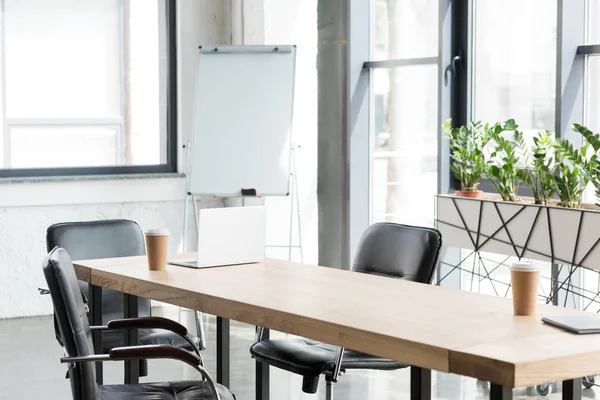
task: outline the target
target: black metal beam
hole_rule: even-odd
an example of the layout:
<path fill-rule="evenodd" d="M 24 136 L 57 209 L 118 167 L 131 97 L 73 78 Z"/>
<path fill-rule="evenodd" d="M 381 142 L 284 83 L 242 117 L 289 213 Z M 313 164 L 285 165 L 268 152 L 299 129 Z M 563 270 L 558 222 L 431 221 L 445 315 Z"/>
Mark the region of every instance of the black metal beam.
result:
<path fill-rule="evenodd" d="M 139 368 L 140 362 L 136 359 L 134 360 L 126 360 L 124 366 L 124 384 L 137 384 L 139 381 Z M 124 318 L 138 318 L 138 297 L 136 296 L 124 293 Z M 124 346 L 137 346 L 139 342 L 137 329 L 129 329 L 124 331 Z"/>
<path fill-rule="evenodd" d="M 492 383 L 490 385 L 490 400 L 512 400 L 513 398 L 513 389 L 508 387 L 506 387 Z"/>
<path fill-rule="evenodd" d="M 217 338 L 216 336 L 217 346 L 216 354 L 217 362 L 217 382 L 230 389 L 230 321 L 229 319 L 217 316 Z"/>
<path fill-rule="evenodd" d="M 582 378 L 576 379 L 563 381 L 562 394 L 562 400 L 582 400 Z"/>
<path fill-rule="evenodd" d="M 410 386 L 411 396 L 411 400 L 431 400 L 431 370 L 414 366 L 410 366 L 410 376 L 411 382 Z"/>
<path fill-rule="evenodd" d="M 256 361 L 255 385 L 256 397 L 255 395 L 256 400 L 269 400 L 270 396 L 269 389 L 270 378 L 269 371 L 269 364 L 263 363 Z M 261 340 L 269 340 L 270 336 L 270 330 L 264 327 Z"/>
<path fill-rule="evenodd" d="M 88 283 L 89 305 L 89 321 L 91 326 L 100 326 L 103 324 L 102 319 L 102 314 L 103 310 L 102 303 L 102 287 Z M 96 330 L 92 332 L 92 339 L 95 354 L 103 354 L 102 334 L 102 330 Z M 96 362 L 96 380 L 98 384 L 103 384 L 103 369 L 102 362 Z"/>

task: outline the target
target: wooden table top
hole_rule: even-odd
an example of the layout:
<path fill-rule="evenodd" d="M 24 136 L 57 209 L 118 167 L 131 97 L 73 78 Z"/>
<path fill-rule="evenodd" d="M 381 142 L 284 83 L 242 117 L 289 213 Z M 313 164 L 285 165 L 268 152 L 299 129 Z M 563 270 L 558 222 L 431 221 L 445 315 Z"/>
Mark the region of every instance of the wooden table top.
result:
<path fill-rule="evenodd" d="M 513 316 L 511 299 L 497 297 L 328 268 L 269 259 L 262 263 L 199 269 L 168 265 L 166 271 L 148 271 L 146 256 L 74 262 L 78 278 L 99 286 L 313 339 L 435 370 L 469 376 L 511 387 L 521 387 L 596 374 L 600 372 L 600 335 L 574 335 L 543 324 L 540 317 L 552 315 L 575 315 L 583 312 L 539 304 L 536 317 L 517 317 Z M 171 255 L 168 259 L 195 259 L 195 253 Z"/>

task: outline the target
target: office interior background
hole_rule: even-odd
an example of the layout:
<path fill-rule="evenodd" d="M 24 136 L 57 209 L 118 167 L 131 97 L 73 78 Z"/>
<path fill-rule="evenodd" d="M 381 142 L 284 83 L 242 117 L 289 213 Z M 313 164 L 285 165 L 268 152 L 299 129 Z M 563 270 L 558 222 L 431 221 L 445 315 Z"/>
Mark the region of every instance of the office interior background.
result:
<path fill-rule="evenodd" d="M 370 223 L 386 221 L 425 226 L 434 226 L 434 195 L 457 189 L 449 168 L 449 148 L 441 125 L 448 117 L 460 125 L 472 119 L 493 122 L 515 118 L 529 140 L 540 130 L 550 130 L 558 137 L 573 137 L 567 121 L 578 121 L 600 133 L 600 49 L 592 47 L 591 54 L 577 54 L 577 47 L 600 44 L 600 0 L 36 0 L 0 0 L 0 306 L 0 344 L 2 349 L 24 346 L 23 337 L 30 337 L 34 351 L 49 358 L 38 367 L 19 361 L 13 374 L 45 374 L 27 393 L 45 393 L 44 384 L 68 395 L 68 381 L 59 379 L 65 372 L 53 364 L 61 354 L 53 338 L 51 300 L 36 291 L 45 284 L 39 264 L 45 252 L 45 229 L 55 222 L 117 218 L 135 219 L 142 227 L 167 227 L 171 232 L 171 251 L 182 251 L 186 149 L 192 127 L 197 48 L 201 44 L 296 44 L 297 54 L 293 136 L 299 212 L 289 218 L 292 196 L 260 198 L 267 208 L 267 257 L 288 259 L 288 234 L 292 233 L 291 260 L 348 269 L 361 234 Z M 392 399 L 402 398 L 402 391 L 387 395 L 384 389 L 399 386 L 392 380 L 405 372 L 390 375 L 350 374 L 343 387 Z M 495 295 L 493 281 L 508 282 L 508 269 L 498 267 L 487 280 L 475 280 L 467 273 L 451 275 L 443 285 Z M 454 392 L 436 398 L 478 398 L 476 381 L 457 378 L 446 383 Z M 242 205 L 239 199 L 209 196 L 199 199 L 198 208 Z M 278 393 L 299 396 L 294 378 L 277 371 Z M 577 277 L 584 289 L 600 291 L 598 272 L 584 271 Z M 0 398 L 13 398 L 18 380 L 0 376 Z M 239 323 L 235 328 L 240 340 L 252 340 L 253 328 Z M 194 223 L 189 216 L 186 248 L 195 247 Z M 181 312 L 172 306 L 154 303 L 167 316 Z M 234 378 L 233 385 L 239 388 L 252 377 Z M 4 370 L 9 356 L 0 350 Z M 167 377 L 187 373 L 179 367 Z M 583 201 L 595 202 L 592 190 Z M 491 260 L 510 262 L 490 253 Z"/>

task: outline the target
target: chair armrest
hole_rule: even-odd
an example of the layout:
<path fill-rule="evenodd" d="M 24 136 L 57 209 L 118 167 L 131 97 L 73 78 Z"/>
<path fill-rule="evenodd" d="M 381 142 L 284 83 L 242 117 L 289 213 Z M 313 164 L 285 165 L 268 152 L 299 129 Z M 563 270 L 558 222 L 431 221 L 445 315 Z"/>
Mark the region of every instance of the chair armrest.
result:
<path fill-rule="evenodd" d="M 200 350 L 194 342 L 186 327 L 175 321 L 166 318 L 158 317 L 141 317 L 137 318 L 118 319 L 109 321 L 106 326 L 93 326 L 89 328 L 92 330 L 107 330 L 130 329 L 161 329 L 168 330 L 177 334 L 187 341 L 197 355 L 201 358 L 200 354 Z"/>
<path fill-rule="evenodd" d="M 183 337 L 185 337 L 188 333 L 187 328 L 177 322 L 170 319 L 159 317 L 141 317 L 137 318 L 119 319 L 109 321 L 107 325 L 107 329 L 135 329 L 146 328 L 163 329 L 171 331 Z"/>
<path fill-rule="evenodd" d="M 182 349 L 168 345 L 145 345 L 141 346 L 119 347 L 109 350 L 109 358 L 113 360 L 146 359 L 154 359 L 167 358 L 176 359 L 187 363 L 193 366 L 197 366 L 201 365 L 201 361 L 198 356 Z"/>
<path fill-rule="evenodd" d="M 168 345 L 145 345 L 143 346 L 134 346 L 113 348 L 108 354 L 70 357 L 68 356 L 61 358 L 61 363 L 66 363 L 73 364 L 83 362 L 91 362 L 120 361 L 136 359 L 162 359 L 166 358 L 179 360 L 188 364 L 198 371 L 209 384 L 216 400 L 220 400 L 220 398 L 215 382 L 202 365 L 201 358 L 196 355 L 179 348 Z"/>

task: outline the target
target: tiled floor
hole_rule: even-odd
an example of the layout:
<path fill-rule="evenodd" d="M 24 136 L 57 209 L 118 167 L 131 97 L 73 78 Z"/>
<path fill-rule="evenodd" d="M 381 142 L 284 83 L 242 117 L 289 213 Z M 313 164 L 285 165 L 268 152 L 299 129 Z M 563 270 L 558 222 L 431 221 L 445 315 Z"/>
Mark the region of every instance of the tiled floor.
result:
<path fill-rule="evenodd" d="M 69 383 L 65 378 L 66 366 L 60 364 L 61 350 L 54 338 L 52 317 L 38 317 L 24 319 L 0 320 L 0 399 L 61 399 L 71 399 Z M 335 400 L 397 400 L 409 398 L 409 370 L 391 372 L 357 371 L 343 375 L 335 386 Z M 250 358 L 248 349 L 254 338 L 254 328 L 246 324 L 232 323 L 231 361 L 232 371 L 232 390 L 239 400 L 254 400 L 254 361 Z M 476 400 L 489 398 L 487 383 L 440 373 L 433 373 L 433 391 L 435 399 L 453 400 L 460 399 Z M 301 377 L 271 368 L 271 400 L 325 400 L 325 383 L 321 383 L 318 395 L 309 395 L 301 393 Z M 197 377 L 195 371 L 186 365 L 172 360 L 160 360 L 149 362 L 149 375 L 144 381 L 158 381 L 192 379 Z M 208 371 L 214 376 L 215 356 L 214 342 L 215 330 L 214 318 L 207 317 L 205 321 L 209 347 L 203 354 Z M 105 363 L 105 382 L 110 383 L 122 383 L 122 363 Z M 538 396 L 533 388 L 516 390 L 517 399 L 560 399 L 558 392 L 560 388 L 555 386 L 548 397 Z M 157 312 L 171 318 L 177 319 L 177 307 L 165 306 Z M 192 326 L 192 312 L 183 312 L 183 322 L 188 326 Z M 594 399 L 600 391 L 584 390 L 584 397 Z M 276 332 L 273 336 L 284 335 Z"/>

